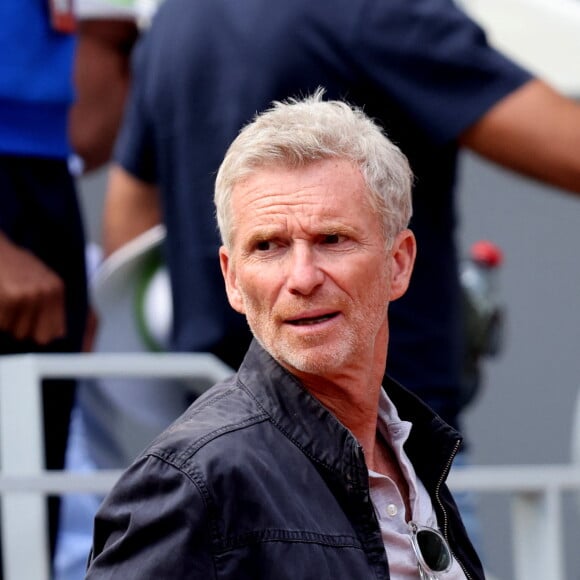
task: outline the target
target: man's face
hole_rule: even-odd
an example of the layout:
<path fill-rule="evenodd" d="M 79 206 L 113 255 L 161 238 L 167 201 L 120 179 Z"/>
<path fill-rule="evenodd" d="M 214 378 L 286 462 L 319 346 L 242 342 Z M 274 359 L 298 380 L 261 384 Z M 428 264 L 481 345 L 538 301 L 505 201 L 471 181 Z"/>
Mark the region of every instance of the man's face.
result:
<path fill-rule="evenodd" d="M 273 357 L 292 372 L 331 376 L 347 365 L 356 365 L 378 349 L 387 349 L 387 303 L 402 294 L 406 288 L 414 254 L 414 239 L 408 230 L 396 240 L 392 250 L 387 249 L 379 217 L 370 207 L 363 179 L 358 169 L 346 160 L 323 160 L 298 169 L 271 167 L 261 169 L 238 184 L 233 190 L 232 203 L 234 226 L 232 249 L 220 249 L 220 259 L 230 302 L 234 309 L 245 314 L 255 336 Z M 401 261 L 400 238 L 404 239 L 405 255 Z"/>

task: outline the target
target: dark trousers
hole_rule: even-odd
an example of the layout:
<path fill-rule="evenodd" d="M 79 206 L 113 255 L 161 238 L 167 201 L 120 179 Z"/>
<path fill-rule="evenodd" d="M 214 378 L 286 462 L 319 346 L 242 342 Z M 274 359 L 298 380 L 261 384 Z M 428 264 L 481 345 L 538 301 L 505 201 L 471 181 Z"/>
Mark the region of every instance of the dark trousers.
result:
<path fill-rule="evenodd" d="M 77 352 L 81 351 L 87 313 L 87 290 L 85 264 L 85 241 L 82 222 L 74 182 L 69 173 L 65 160 L 5 155 L 0 155 L 0 230 L 16 244 L 29 250 L 59 275 L 64 280 L 66 292 L 67 336 L 43 347 L 29 341 L 17 341 L 7 334 L 0 332 L 0 355 L 27 353 L 58 353 Z M 43 381 L 43 407 L 45 454 L 45 464 L 48 469 L 63 469 L 70 414 L 74 398 L 75 382 L 68 380 Z M 49 498 L 50 547 L 53 554 L 58 524 L 58 498 Z M 27 437 L 26 425 L 22 425 L 21 437 Z M 0 277 L 2 260 L 0 255 Z"/>

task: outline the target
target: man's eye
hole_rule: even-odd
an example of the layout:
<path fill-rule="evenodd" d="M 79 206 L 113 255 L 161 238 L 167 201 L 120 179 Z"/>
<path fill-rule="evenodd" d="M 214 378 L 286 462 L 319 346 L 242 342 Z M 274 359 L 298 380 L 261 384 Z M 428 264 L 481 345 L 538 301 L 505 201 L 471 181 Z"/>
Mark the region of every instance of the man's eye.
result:
<path fill-rule="evenodd" d="M 344 239 L 344 237 L 338 234 L 328 234 L 323 237 L 323 240 L 322 240 L 324 244 L 336 244 L 338 243 Z"/>
<path fill-rule="evenodd" d="M 273 245 L 271 241 L 265 240 L 261 240 L 256 243 L 255 248 L 258 251 L 267 251 L 272 249 Z"/>

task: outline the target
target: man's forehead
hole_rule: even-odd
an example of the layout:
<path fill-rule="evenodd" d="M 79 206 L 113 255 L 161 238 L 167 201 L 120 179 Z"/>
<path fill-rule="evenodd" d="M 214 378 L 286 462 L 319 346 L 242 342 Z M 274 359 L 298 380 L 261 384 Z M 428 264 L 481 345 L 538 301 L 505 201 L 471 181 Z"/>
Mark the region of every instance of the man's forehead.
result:
<path fill-rule="evenodd" d="M 318 197 L 330 195 L 347 185 L 349 189 L 364 190 L 365 183 L 358 167 L 348 160 L 331 158 L 298 166 L 289 166 L 281 164 L 274 164 L 260 167 L 247 174 L 236 183 L 232 190 L 232 197 L 238 202 L 250 199 L 252 193 L 260 195 L 269 194 L 273 196 L 289 194 L 304 194 L 304 201 L 307 201 L 310 195 Z"/>
<path fill-rule="evenodd" d="M 299 175 L 308 173 L 314 169 L 323 166 L 332 166 L 346 169 L 349 168 L 355 171 L 359 172 L 359 165 L 352 160 L 346 157 L 331 156 L 320 158 L 308 159 L 297 162 L 283 159 L 267 161 L 253 164 L 246 169 L 240 177 L 234 187 L 262 174 L 280 174 L 282 173 Z"/>
<path fill-rule="evenodd" d="M 336 179 L 337 176 L 318 176 L 305 179 L 285 179 L 281 176 L 271 175 L 259 175 L 234 190 L 231 207 L 234 211 L 234 219 L 239 218 L 253 223 L 263 220 L 272 220 L 277 222 L 296 217 L 306 220 L 311 219 L 322 220 L 349 221 L 354 210 L 368 206 L 362 184 L 351 180 Z"/>

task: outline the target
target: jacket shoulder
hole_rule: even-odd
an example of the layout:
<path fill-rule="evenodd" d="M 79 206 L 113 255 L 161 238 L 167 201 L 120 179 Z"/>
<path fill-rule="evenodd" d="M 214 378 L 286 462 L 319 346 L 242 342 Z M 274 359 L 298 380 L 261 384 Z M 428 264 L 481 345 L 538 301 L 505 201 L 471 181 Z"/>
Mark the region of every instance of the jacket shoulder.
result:
<path fill-rule="evenodd" d="M 235 376 L 212 387 L 200 397 L 171 425 L 156 438 L 143 454 L 156 456 L 180 468 L 184 467 L 194 454 L 219 437 L 269 419 L 268 414 L 260 407 L 252 396 L 239 384 Z"/>

